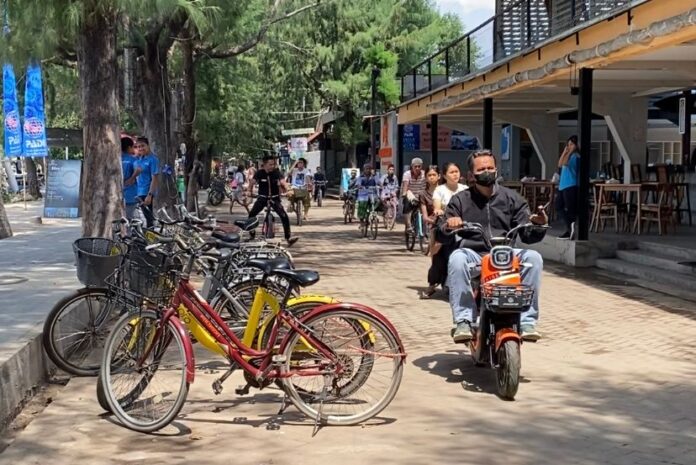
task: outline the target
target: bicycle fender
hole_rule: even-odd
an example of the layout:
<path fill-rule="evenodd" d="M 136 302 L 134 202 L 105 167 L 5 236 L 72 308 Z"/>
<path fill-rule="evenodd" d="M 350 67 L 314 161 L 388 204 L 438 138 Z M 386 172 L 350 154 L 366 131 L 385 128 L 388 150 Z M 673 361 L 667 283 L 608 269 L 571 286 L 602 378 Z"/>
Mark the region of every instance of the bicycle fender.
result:
<path fill-rule="evenodd" d="M 353 303 L 346 303 L 338 302 L 319 306 L 310 312 L 300 320 L 303 323 L 321 314 L 339 310 L 353 310 L 364 313 L 378 320 L 385 325 L 394 336 L 398 345 L 400 353 L 404 354 L 401 360 L 405 360 L 407 355 L 398 332 L 391 322 L 386 317 L 376 310 L 361 304 Z M 280 349 L 281 354 L 287 345 L 292 332 L 291 330 L 282 341 Z M 363 326 L 369 329 L 369 324 L 361 322 Z M 371 339 L 375 337 L 373 335 Z"/>
<path fill-rule="evenodd" d="M 163 326 L 170 322 L 171 322 L 181 337 L 183 342 L 186 361 L 186 377 L 187 383 L 192 384 L 194 380 L 195 372 L 195 359 L 193 349 L 190 338 L 183 324 L 176 315 L 176 309 L 170 308 L 165 313 L 162 319 L 162 324 Z"/>
<path fill-rule="evenodd" d="M 521 339 L 520 335 L 516 331 L 511 328 L 502 328 L 496 332 L 495 343 L 495 351 L 497 352 L 503 344 L 505 342 L 509 340 L 515 340 L 519 344 L 521 343 Z"/>

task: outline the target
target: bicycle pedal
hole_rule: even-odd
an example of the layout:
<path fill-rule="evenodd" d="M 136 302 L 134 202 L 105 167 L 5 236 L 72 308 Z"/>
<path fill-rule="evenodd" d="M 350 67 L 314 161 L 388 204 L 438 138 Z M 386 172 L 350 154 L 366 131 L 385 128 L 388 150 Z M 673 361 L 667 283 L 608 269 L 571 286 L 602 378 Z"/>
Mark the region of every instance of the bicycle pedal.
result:
<path fill-rule="evenodd" d="M 280 425 L 276 423 L 269 423 L 266 425 L 266 429 L 269 430 L 274 430 L 272 431 L 278 430 L 280 429 Z"/>
<path fill-rule="evenodd" d="M 249 394 L 250 388 L 250 384 L 247 384 L 243 386 L 239 386 L 235 389 L 235 393 L 238 395 L 245 395 Z"/>
<path fill-rule="evenodd" d="M 215 395 L 219 395 L 223 390 L 223 386 L 221 381 L 219 380 L 217 380 L 212 383 L 212 388 Z"/>
<path fill-rule="evenodd" d="M 272 356 L 272 363 L 277 365 L 278 364 L 286 363 L 287 362 L 287 358 L 285 355 L 277 354 Z"/>

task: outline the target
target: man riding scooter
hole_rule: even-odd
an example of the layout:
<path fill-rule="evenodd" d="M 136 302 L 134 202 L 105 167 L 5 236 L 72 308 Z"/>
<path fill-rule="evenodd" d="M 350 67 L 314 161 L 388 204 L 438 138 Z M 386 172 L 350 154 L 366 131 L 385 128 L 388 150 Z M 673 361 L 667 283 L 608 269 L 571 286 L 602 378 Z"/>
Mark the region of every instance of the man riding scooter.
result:
<path fill-rule="evenodd" d="M 522 228 L 519 237 L 524 244 L 531 244 L 541 241 L 545 235 L 548 218 L 542 206 L 532 215 L 528 203 L 516 192 L 497 184 L 496 159 L 490 151 L 484 150 L 470 155 L 468 159 L 469 175 L 475 182 L 474 187 L 454 195 L 450 201 L 445 213 L 446 221 L 441 227 L 443 232 L 460 228 L 466 223 L 478 223 L 493 236 L 502 235 L 516 226 L 532 223 L 530 227 Z M 467 343 L 472 340 L 475 327 L 477 309 L 475 295 L 472 286 L 473 272 L 481 263 L 481 255 L 489 252 L 480 233 L 465 232 L 460 235 L 459 248 L 453 252 L 448 261 L 448 272 L 449 300 L 453 315 L 454 326 L 452 336 L 455 343 Z M 539 315 L 539 294 L 543 262 L 541 255 L 534 250 L 514 249 L 523 266 L 522 281 L 534 290 L 532 305 L 521 316 L 521 333 L 523 340 L 536 341 L 542 337 L 536 328 Z"/>

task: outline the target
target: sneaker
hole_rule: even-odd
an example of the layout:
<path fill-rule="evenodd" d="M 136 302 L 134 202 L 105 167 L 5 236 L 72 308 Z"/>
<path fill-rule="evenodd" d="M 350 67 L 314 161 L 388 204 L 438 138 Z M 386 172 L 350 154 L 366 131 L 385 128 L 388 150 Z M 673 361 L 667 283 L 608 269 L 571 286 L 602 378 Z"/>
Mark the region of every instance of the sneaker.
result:
<path fill-rule="evenodd" d="M 465 322 L 458 323 L 456 327 L 452 329 L 451 333 L 454 343 L 469 343 L 473 338 L 472 329 L 469 322 L 463 321 Z"/>
<path fill-rule="evenodd" d="M 533 325 L 521 325 L 521 336 L 524 341 L 536 342 L 542 338 L 541 332 L 540 334 Z"/>
<path fill-rule="evenodd" d="M 559 236 L 557 237 L 560 239 L 570 239 L 572 233 L 567 231 Z"/>
<path fill-rule="evenodd" d="M 296 237 L 291 237 L 287 239 L 287 246 L 290 247 L 295 244 L 298 240 L 300 238 Z"/>

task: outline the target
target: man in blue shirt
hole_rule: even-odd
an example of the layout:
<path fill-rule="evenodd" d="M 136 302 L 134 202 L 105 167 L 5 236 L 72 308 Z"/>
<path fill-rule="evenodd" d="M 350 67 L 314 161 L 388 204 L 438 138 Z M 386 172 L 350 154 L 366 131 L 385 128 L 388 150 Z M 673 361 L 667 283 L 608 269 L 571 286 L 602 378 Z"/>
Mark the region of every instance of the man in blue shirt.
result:
<path fill-rule="evenodd" d="M 140 168 L 140 172 L 137 177 L 137 195 L 142 203 L 141 207 L 146 219 L 147 225 L 150 228 L 154 223 L 153 207 L 152 206 L 154 197 L 157 193 L 159 169 L 159 162 L 157 156 L 150 151 L 149 142 L 146 137 L 138 137 L 135 147 L 138 155 L 138 159 L 135 164 L 135 168 Z"/>
<path fill-rule="evenodd" d="M 131 219 L 134 217 L 134 213 L 138 203 L 136 179 L 141 170 L 135 166 L 137 159 L 134 155 L 134 141 L 129 137 L 123 137 L 121 140 L 121 148 L 122 152 L 121 156 L 123 176 L 123 199 L 125 207 L 125 214 L 126 218 Z"/>

